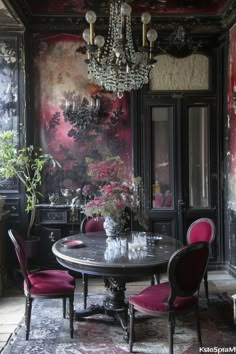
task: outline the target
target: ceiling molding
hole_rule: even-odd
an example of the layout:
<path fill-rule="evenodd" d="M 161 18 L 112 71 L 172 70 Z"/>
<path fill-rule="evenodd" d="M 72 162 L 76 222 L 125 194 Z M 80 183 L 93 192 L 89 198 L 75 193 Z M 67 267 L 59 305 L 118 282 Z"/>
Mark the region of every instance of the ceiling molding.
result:
<path fill-rule="evenodd" d="M 236 0 L 231 0 L 228 4 L 228 5 L 223 12 L 221 16 L 222 26 L 223 28 L 228 29 L 233 25 L 236 23 Z"/>
<path fill-rule="evenodd" d="M 6 8 L 9 13 L 12 17 L 14 19 L 15 23 L 8 23 L 7 25 L 2 23 L 0 25 L 0 29 L 3 30 L 7 30 L 5 29 L 12 31 L 24 31 L 24 25 L 21 20 L 18 14 L 15 10 L 7 0 L 2 0 L 2 2 Z"/>
<path fill-rule="evenodd" d="M 227 0 L 221 13 L 212 12 L 208 13 L 180 14 L 156 13 L 152 15 L 152 22 L 157 30 L 161 32 L 165 31 L 170 32 L 180 23 L 190 27 L 193 33 L 213 33 L 217 34 L 225 31 L 236 22 L 236 0 Z M 3 0 L 3 1 L 12 14 L 28 28 L 31 32 L 43 32 L 48 31 L 63 32 L 67 31 L 72 32 L 82 33 L 87 24 L 84 18 L 84 14 L 79 14 L 74 12 L 62 13 L 33 14 L 31 9 L 27 0 Z M 106 33 L 107 23 L 107 13 L 100 18 L 99 13 L 96 23 L 96 30 L 101 33 Z M 141 31 L 140 16 L 134 15 L 132 18 L 132 25 L 135 31 Z M 194 2 L 193 1 L 185 1 L 185 6 L 190 5 Z M 184 4 L 182 0 L 181 0 L 180 4 Z"/>

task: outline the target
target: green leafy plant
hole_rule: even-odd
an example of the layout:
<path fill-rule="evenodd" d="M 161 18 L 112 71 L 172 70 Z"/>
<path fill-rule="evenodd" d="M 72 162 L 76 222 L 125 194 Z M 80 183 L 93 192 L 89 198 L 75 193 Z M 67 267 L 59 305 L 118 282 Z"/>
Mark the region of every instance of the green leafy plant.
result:
<path fill-rule="evenodd" d="M 26 212 L 30 214 L 30 218 L 27 233 L 27 238 L 29 239 L 31 235 L 31 230 L 35 220 L 35 207 L 39 200 L 39 197 L 43 195 L 40 192 L 40 187 L 42 183 L 42 171 L 46 164 L 50 164 L 54 167 L 61 167 L 58 161 L 49 154 L 44 154 L 40 147 L 35 147 L 32 145 L 18 149 L 14 143 L 15 133 L 14 131 L 6 131 L 0 134 L 0 178 L 5 179 L 13 178 L 17 177 L 24 186 L 26 195 Z"/>

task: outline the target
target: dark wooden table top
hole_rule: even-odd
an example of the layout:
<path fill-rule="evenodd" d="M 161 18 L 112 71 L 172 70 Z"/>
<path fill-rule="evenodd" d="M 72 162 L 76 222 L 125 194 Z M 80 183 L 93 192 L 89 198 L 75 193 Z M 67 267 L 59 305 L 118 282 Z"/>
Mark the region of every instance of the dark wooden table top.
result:
<path fill-rule="evenodd" d="M 127 247 L 112 247 L 108 245 L 107 238 L 103 233 L 89 233 L 87 234 L 80 234 L 67 237 L 59 240 L 52 246 L 52 251 L 60 264 L 69 269 L 83 273 L 106 276 L 119 276 L 123 277 L 137 274 L 136 276 L 153 274 L 156 272 L 165 270 L 171 256 L 181 245 L 178 241 L 171 237 L 164 235 L 154 234 L 150 235 L 145 249 L 128 250 L 128 243 L 132 241 L 131 235 L 123 235 L 120 237 L 122 240 L 127 239 Z M 70 248 L 69 246 L 78 243 L 81 241 L 81 247 Z"/>

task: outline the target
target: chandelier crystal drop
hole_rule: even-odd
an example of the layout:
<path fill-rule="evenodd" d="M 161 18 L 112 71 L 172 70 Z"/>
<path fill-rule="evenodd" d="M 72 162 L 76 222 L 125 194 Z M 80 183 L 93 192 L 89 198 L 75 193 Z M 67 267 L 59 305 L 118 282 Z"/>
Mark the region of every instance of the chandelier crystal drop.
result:
<path fill-rule="evenodd" d="M 141 17 L 143 34 L 142 39 L 142 47 L 137 51 L 135 51 L 132 35 L 131 22 L 131 6 L 120 0 L 112 0 L 110 6 L 110 13 L 108 33 L 106 41 L 103 36 L 99 35 L 95 36 L 94 31 L 94 24 L 96 21 L 96 14 L 92 11 L 88 11 L 85 17 L 90 27 L 84 30 L 83 37 L 87 44 L 87 49 L 88 59 L 87 59 L 89 75 L 100 85 L 104 87 L 105 90 L 113 92 L 121 99 L 125 91 L 137 90 L 148 83 L 150 71 L 156 61 L 153 58 L 153 51 L 154 43 L 157 38 L 157 32 L 153 29 L 148 29 L 151 18 L 150 13 L 143 13 Z M 149 42 L 149 48 L 147 44 L 147 39 Z"/>

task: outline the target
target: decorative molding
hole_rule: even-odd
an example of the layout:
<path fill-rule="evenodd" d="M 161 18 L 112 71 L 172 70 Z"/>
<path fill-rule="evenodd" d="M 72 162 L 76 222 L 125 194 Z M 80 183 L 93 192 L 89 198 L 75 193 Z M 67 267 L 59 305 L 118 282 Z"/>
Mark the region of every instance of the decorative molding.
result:
<path fill-rule="evenodd" d="M 21 8 L 18 6 L 12 6 L 11 2 L 8 0 L 2 0 L 3 3 L 13 18 L 15 19 L 16 23 L 15 25 L 8 25 L 7 28 L 8 29 L 19 31 L 20 30 L 24 30 L 24 24 L 26 21 L 26 19 L 23 13 L 21 15 Z M 0 26 L 1 27 L 3 27 L 3 25 Z M 21 20 L 23 19 L 24 21 Z M 6 30 L 6 25 L 5 28 Z"/>
<path fill-rule="evenodd" d="M 222 26 L 225 29 L 229 29 L 232 25 L 236 23 L 236 0 L 233 0 L 231 4 L 225 10 L 222 14 L 221 18 Z"/>
<path fill-rule="evenodd" d="M 201 12 L 192 14 L 181 14 L 155 13 L 151 15 L 156 28 L 160 32 L 172 31 L 180 24 L 191 27 L 191 33 L 219 33 L 224 31 L 236 21 L 236 0 L 228 0 L 225 5 L 221 13 L 211 12 L 205 13 Z M 51 12 L 40 14 L 32 13 L 28 0 L 3 0 L 8 9 L 16 16 L 33 32 L 50 31 L 73 31 L 82 32 L 86 25 L 86 22 L 84 18 L 84 13 L 73 12 L 71 11 L 61 13 Z M 98 32 L 106 31 L 106 27 L 103 23 L 107 24 L 108 14 L 104 10 L 102 18 L 99 13 L 96 23 L 96 28 Z M 132 16 L 132 27 L 134 30 L 141 31 L 140 16 Z"/>

